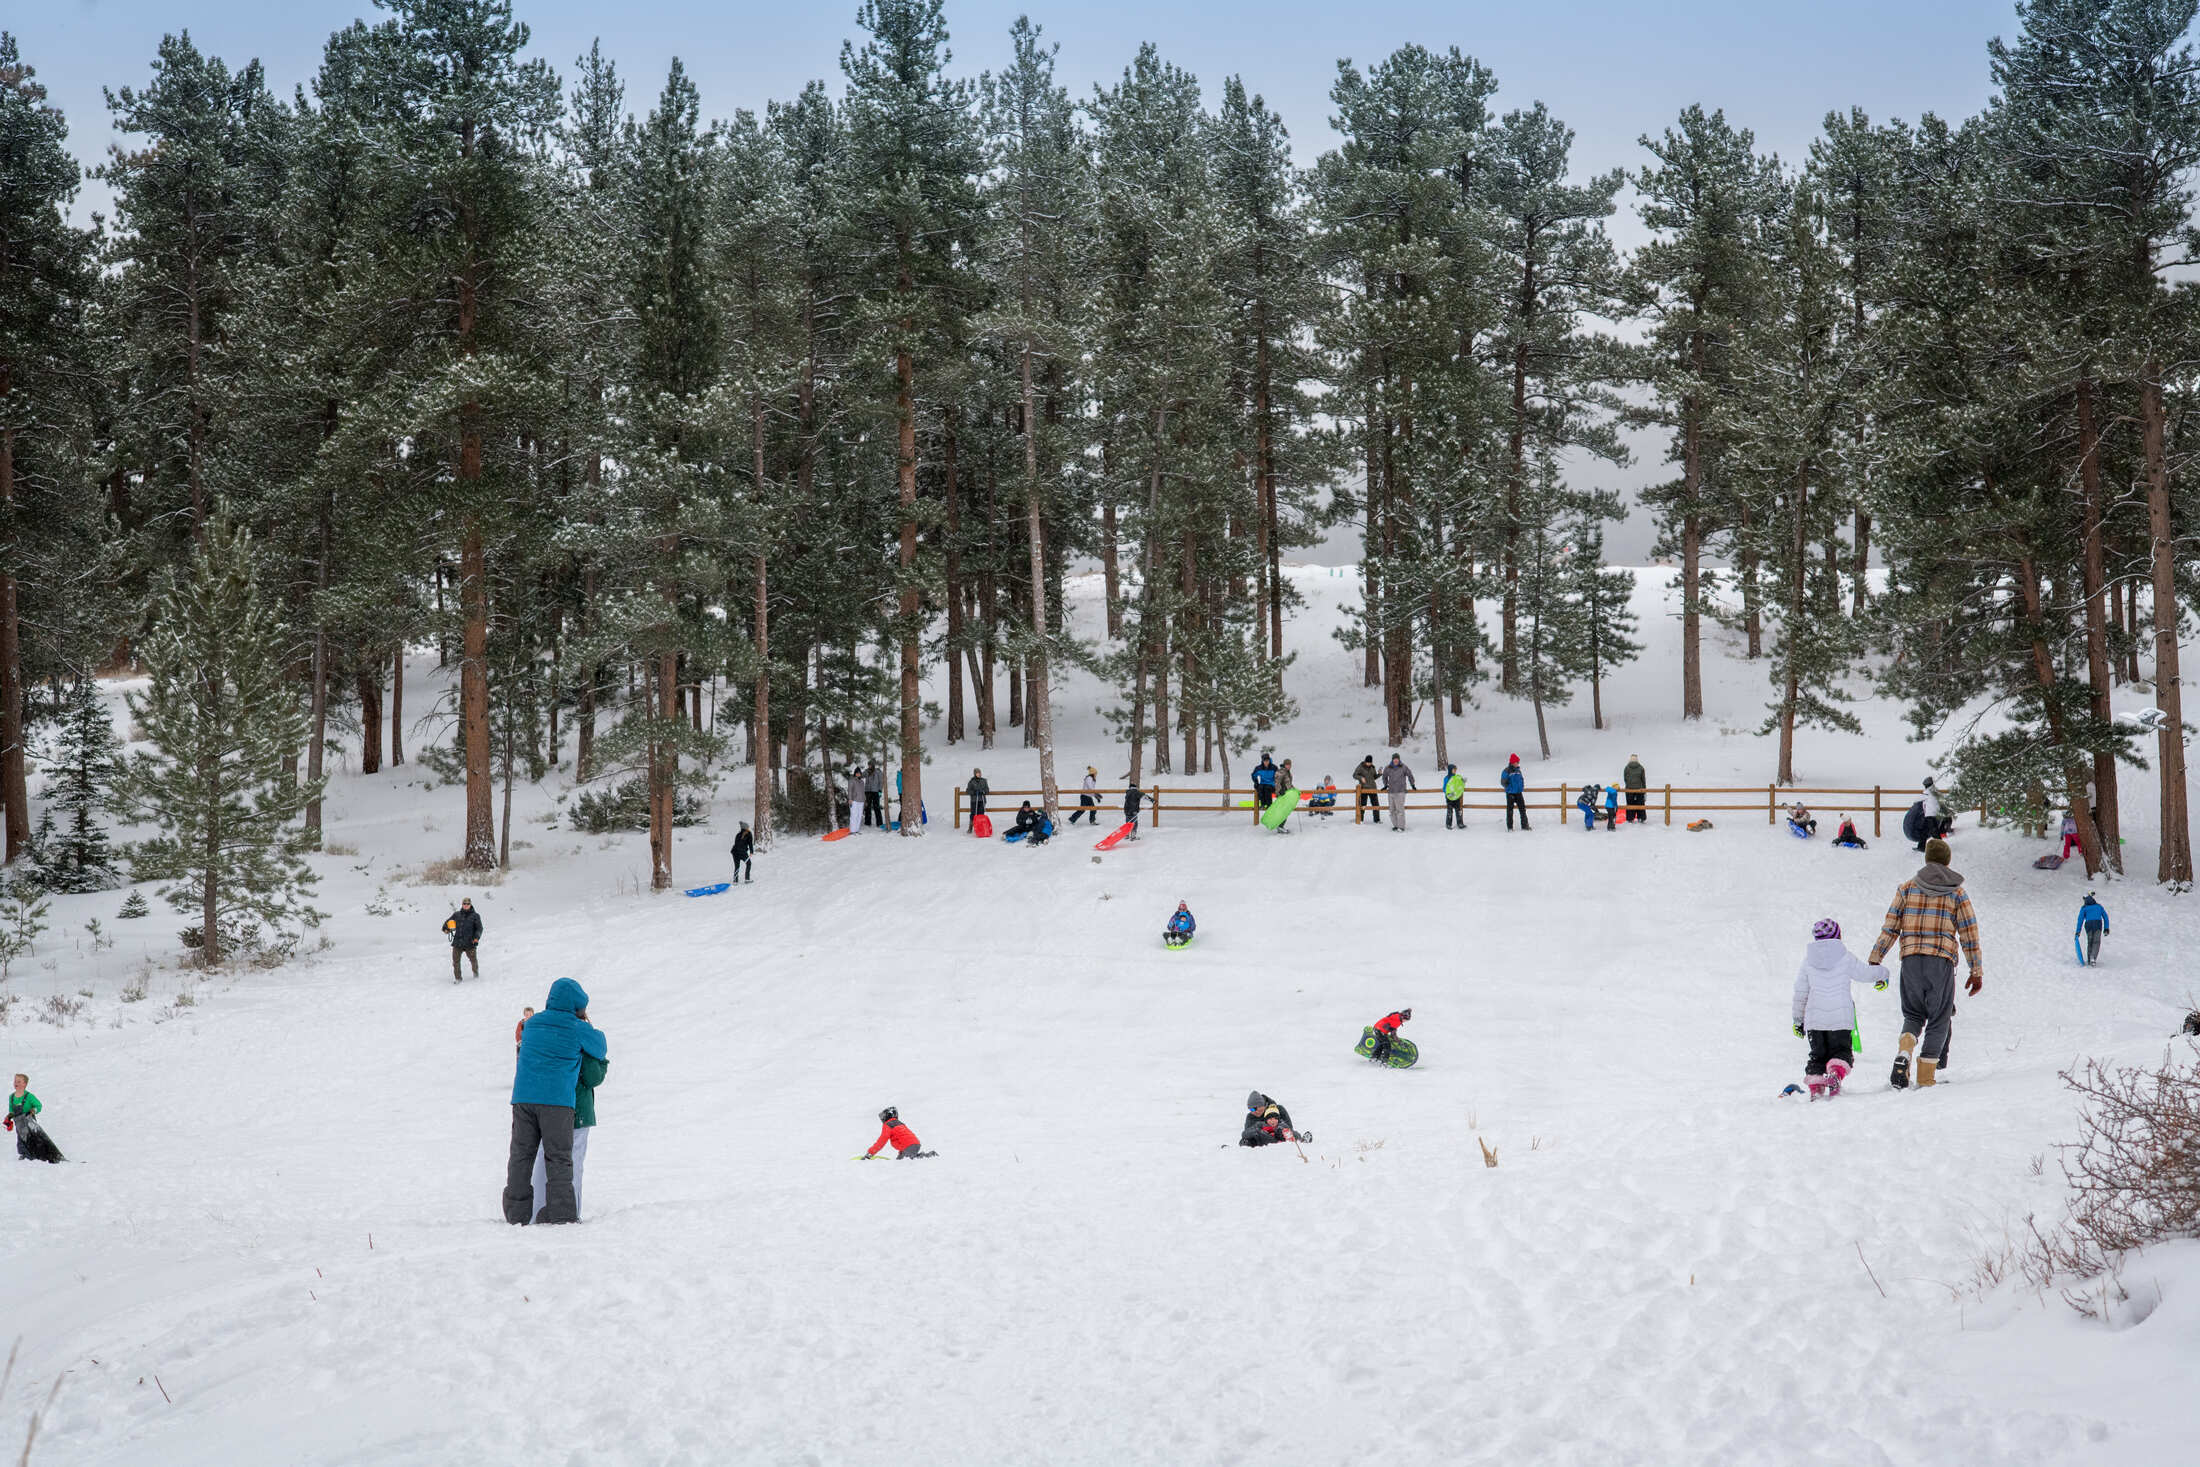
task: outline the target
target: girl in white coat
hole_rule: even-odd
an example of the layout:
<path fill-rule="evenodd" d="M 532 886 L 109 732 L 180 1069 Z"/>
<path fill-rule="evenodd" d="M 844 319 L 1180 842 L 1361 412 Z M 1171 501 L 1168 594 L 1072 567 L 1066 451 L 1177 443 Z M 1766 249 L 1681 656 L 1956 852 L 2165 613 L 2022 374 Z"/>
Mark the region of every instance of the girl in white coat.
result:
<path fill-rule="evenodd" d="M 1851 1041 L 1856 1012 L 1851 984 L 1870 983 L 1878 992 L 1887 989 L 1890 973 L 1882 966 L 1869 965 L 1846 950 L 1837 921 L 1827 917 L 1816 922 L 1795 982 L 1792 1010 L 1795 1035 L 1806 1038 L 1810 1047 L 1805 1079 L 1811 1100 L 1836 1097 L 1855 1060 Z"/>

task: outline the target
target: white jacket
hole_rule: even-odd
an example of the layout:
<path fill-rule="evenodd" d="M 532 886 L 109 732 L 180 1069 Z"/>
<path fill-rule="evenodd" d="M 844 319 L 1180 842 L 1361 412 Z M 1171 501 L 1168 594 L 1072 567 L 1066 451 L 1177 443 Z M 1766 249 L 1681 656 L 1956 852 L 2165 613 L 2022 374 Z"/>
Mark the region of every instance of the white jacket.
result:
<path fill-rule="evenodd" d="M 1793 1021 L 1808 1030 L 1848 1030 L 1855 1024 L 1855 1007 L 1850 985 L 1857 983 L 1880 983 L 1890 980 L 1885 967 L 1869 965 L 1849 952 L 1839 938 L 1812 939 L 1799 969 L 1793 993 Z"/>

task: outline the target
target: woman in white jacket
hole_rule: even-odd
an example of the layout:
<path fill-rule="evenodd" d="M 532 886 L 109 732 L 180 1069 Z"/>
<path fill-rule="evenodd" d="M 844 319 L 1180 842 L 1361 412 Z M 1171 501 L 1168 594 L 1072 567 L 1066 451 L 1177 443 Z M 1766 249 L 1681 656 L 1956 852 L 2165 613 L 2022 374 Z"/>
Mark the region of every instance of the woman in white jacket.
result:
<path fill-rule="evenodd" d="M 1855 1022 L 1855 1006 L 1851 984 L 1870 983 L 1878 992 L 1887 989 L 1890 975 L 1884 967 L 1869 965 L 1846 950 L 1837 921 L 1827 917 L 1816 922 L 1796 979 L 1793 995 L 1793 1023 L 1796 1036 L 1807 1038 L 1809 1049 L 1805 1080 L 1811 1100 L 1836 1097 L 1854 1062 L 1852 1032 Z"/>

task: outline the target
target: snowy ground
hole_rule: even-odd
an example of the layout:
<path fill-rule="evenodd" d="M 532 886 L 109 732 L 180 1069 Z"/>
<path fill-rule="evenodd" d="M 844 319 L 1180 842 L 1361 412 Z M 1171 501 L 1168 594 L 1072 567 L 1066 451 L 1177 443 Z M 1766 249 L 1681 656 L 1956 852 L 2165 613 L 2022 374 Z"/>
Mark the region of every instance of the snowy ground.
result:
<path fill-rule="evenodd" d="M 485 979 L 453 988 L 437 926 L 463 890 L 403 879 L 458 846 L 459 796 L 414 767 L 337 781 L 323 893 L 333 948 L 287 968 L 194 982 L 172 966 L 173 915 L 115 924 L 116 893 L 61 902 L 0 1041 L 0 1070 L 28 1070 L 73 1165 L 0 1170 L 0 1332 L 23 1352 L 0 1406 L 6 1451 L 58 1379 L 38 1463 L 1345 1463 L 1349 1462 L 2188 1463 L 2199 1418 L 2200 1242 L 2151 1254 L 2152 1315 L 2113 1331 L 2017 1291 L 1972 1291 L 1974 1261 L 2028 1213 L 2060 1211 L 2051 1144 L 2072 1130 L 2057 1070 L 2082 1054 L 2154 1058 L 2191 999 L 2192 908 L 2139 880 L 2105 890 L 2116 923 L 2106 966 L 2078 969 L 2067 939 L 2083 878 L 2030 870 L 2037 845 L 1959 828 L 1957 849 L 1984 924 L 1989 987 L 1963 1006 L 1947 1089 L 1899 1095 L 1882 1087 L 1899 1017 L 1891 995 L 1865 995 L 1862 1085 L 1833 1106 L 1775 1098 L 1801 1067 L 1787 996 L 1811 919 L 1836 915 L 1860 950 L 1912 858 L 1893 837 L 1858 856 L 1792 840 L 1745 814 L 1701 835 L 1674 828 L 1445 832 L 1432 812 L 1402 837 L 1336 822 L 1283 837 L 1188 814 L 1096 864 L 1082 835 L 1032 852 L 947 831 L 944 786 L 980 762 L 998 787 L 1034 782 L 1025 750 L 942 750 L 934 733 L 935 825 L 926 840 L 785 841 L 758 861 L 757 885 L 706 900 L 648 896 L 642 838 L 586 838 L 548 824 L 554 790 L 524 791 L 513 875 L 483 890 Z M 511 1230 L 498 1217 L 513 1021 L 561 973 L 582 980 L 613 1049 L 579 1228 Z M 1637 752 L 1656 783 L 1762 782 L 1761 671 L 1720 655 L 1707 680 L 1712 717 L 1684 729 L 1662 574 L 1644 576 L 1647 654 L 1606 693 L 1614 730 L 1591 732 L 1586 703 L 1556 712 L 1550 780 L 1610 779 Z M 1309 779 L 1388 752 L 1353 658 L 1328 638 L 1354 583 L 1308 567 L 1292 684 L 1306 711 L 1275 743 Z M 1804 782 L 1909 785 L 1927 756 L 1876 706 L 1865 739 L 1806 734 Z M 1454 758 L 1483 781 L 1515 750 L 1535 765 L 1528 711 L 1492 696 L 1452 730 Z M 1251 1152 L 1231 1145 L 1249 1088 L 1282 1098 L 1316 1144 Z M 1363 1023 L 1411 1003 L 1419 1070 L 1373 1071 L 1349 1054 Z M 748 776 L 735 772 L 710 828 L 682 834 L 683 881 L 717 879 Z M 926 1165 L 852 1165 L 891 1102 L 941 1156 Z M 1062 768 L 1118 776 L 1082 683 L 1068 696 Z M 2133 870 L 2152 874 L 2152 788 L 2126 789 Z M 1194 949 L 1164 953 L 1156 929 L 1181 896 L 1202 921 Z M 149 945 L 160 951 L 146 1000 L 121 1000 Z M 40 1023 L 48 998 L 86 990 L 80 1015 Z M 93 953 L 81 925 L 95 916 L 124 941 Z"/>

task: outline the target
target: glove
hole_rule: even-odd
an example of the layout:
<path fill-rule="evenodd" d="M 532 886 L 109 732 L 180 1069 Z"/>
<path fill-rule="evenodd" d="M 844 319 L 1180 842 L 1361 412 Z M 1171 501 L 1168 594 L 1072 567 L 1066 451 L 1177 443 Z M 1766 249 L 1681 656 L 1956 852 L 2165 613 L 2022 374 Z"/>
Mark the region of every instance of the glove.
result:
<path fill-rule="evenodd" d="M 1874 992 L 1882 992 L 1886 991 L 1889 985 L 1888 980 L 1883 979 L 1874 983 Z"/>
<path fill-rule="evenodd" d="M 1983 979 L 1974 970 L 1966 979 L 1965 990 L 1968 996 L 1976 996 L 1981 992 L 1983 985 Z"/>
<path fill-rule="evenodd" d="M 1792 1025 L 1792 1032 L 1796 1038 L 1802 1038 L 1806 1035 L 1802 1024 L 1799 1022 Z"/>
<path fill-rule="evenodd" d="M 14 1128 L 14 1118 L 10 1116 L 5 1119 L 4 1126 L 5 1130 L 11 1132 Z"/>

